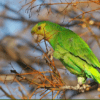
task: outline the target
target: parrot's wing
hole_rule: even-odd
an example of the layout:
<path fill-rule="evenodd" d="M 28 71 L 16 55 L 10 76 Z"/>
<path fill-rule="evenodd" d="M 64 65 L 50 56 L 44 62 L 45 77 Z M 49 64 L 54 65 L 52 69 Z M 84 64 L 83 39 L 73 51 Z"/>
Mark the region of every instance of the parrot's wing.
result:
<path fill-rule="evenodd" d="M 95 67 L 99 67 L 100 69 L 100 64 L 97 58 L 89 47 L 85 42 L 85 41 L 72 31 L 68 29 L 66 30 L 68 31 L 62 31 L 58 33 L 57 38 L 57 44 L 58 44 L 64 49 L 68 51 L 73 55 L 77 57 L 78 57 L 83 60 L 87 63 Z"/>

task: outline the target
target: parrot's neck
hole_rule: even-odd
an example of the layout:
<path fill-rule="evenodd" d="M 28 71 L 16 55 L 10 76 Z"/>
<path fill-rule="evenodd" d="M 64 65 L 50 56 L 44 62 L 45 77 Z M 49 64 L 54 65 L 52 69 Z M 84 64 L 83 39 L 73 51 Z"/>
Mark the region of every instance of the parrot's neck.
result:
<path fill-rule="evenodd" d="M 57 38 L 58 32 L 55 34 L 51 34 L 52 36 L 53 37 L 47 40 L 53 48 L 55 51 L 55 45 L 57 41 Z"/>
<path fill-rule="evenodd" d="M 48 26 L 46 30 L 45 29 L 45 34 L 46 32 L 45 36 L 45 40 L 46 40 L 50 43 L 53 48 L 54 50 L 55 48 L 56 43 L 57 44 L 58 35 L 62 32 L 60 31 L 66 31 L 66 28 L 62 27 L 58 25 L 54 25 L 56 26 L 51 26 L 55 29 L 50 28 L 48 29 Z M 50 31 L 46 31 L 47 30 L 49 30 Z"/>

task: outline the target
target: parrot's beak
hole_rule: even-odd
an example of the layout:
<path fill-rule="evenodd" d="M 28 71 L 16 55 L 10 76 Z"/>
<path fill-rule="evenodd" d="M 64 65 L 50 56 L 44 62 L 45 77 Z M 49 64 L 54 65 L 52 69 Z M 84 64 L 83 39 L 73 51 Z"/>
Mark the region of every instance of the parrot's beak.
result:
<path fill-rule="evenodd" d="M 36 31 L 35 33 L 33 28 L 31 31 L 31 33 L 34 39 L 34 42 L 37 43 L 41 41 L 41 40 L 45 37 L 41 35 L 36 33 Z"/>
<path fill-rule="evenodd" d="M 44 38 L 44 36 L 37 34 L 33 34 L 34 40 L 34 42 L 38 43 L 39 42 Z"/>

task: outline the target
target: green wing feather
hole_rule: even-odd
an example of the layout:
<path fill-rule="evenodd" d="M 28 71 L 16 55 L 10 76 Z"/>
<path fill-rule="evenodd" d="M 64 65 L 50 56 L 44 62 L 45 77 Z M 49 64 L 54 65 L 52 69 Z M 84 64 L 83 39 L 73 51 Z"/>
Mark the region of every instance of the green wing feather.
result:
<path fill-rule="evenodd" d="M 54 53 L 54 57 L 60 60 L 70 72 L 78 76 L 92 78 L 99 83 L 100 83 L 100 74 L 96 68 L 93 67 L 99 67 L 100 69 L 100 64 L 98 60 L 92 51 L 86 43 L 79 36 L 70 30 L 67 29 L 67 31 L 62 31 L 58 33 L 53 42 L 53 47 L 55 51 Z"/>
<path fill-rule="evenodd" d="M 78 57 L 94 67 L 99 67 L 100 69 L 100 64 L 97 58 L 89 47 L 85 42 L 85 41 L 72 31 L 68 29 L 65 30 L 67 31 L 63 31 L 59 32 L 57 37 L 58 39 L 57 40 L 58 42 L 57 43 L 64 49 L 68 51 L 73 55 L 77 57 Z"/>

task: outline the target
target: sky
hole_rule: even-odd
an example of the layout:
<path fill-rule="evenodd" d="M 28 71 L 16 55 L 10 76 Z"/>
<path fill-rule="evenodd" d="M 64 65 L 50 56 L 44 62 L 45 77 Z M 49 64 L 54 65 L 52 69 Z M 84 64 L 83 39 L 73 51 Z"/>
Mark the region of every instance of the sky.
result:
<path fill-rule="evenodd" d="M 5 28 L 0 28 L 0 30 L 2 34 L 0 34 L 0 36 L 1 40 L 4 36 L 9 35 L 15 35 L 18 30 L 19 32 L 22 28 L 22 23 L 18 21 L 15 21 L 15 22 L 11 20 L 6 20 L 5 23 Z M 21 0 L 18 0 L 16 3 L 16 0 L 15 1 L 13 0 L 15 2 L 11 2 L 13 1 L 11 0 L 6 1 L 8 0 L 0 0 L 0 3 L 1 5 L 6 4 L 8 3 L 8 6 L 18 11 L 19 11 L 19 10 L 21 6 L 20 4 L 18 5 L 19 2 L 17 2 Z M 16 14 L 10 11 L 7 11 L 7 15 L 10 16 L 14 16 L 12 17 L 17 18 L 20 17 Z M 1 6 L 0 7 L 0 12 L 3 12 L 1 11 L 5 9 Z M 28 16 L 28 15 L 27 14 L 27 16 Z"/>

